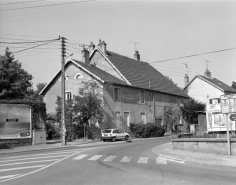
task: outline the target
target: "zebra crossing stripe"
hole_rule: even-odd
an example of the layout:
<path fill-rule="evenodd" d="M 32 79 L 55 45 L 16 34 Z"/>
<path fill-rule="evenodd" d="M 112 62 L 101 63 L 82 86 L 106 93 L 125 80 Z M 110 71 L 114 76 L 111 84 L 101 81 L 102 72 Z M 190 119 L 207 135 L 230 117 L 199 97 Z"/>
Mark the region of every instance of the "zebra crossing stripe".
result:
<path fill-rule="evenodd" d="M 4 169 L 0 170 L 0 172 L 10 171 L 15 170 L 25 169 L 34 168 L 38 168 L 46 166 L 44 165 L 40 165 L 36 166 L 28 166 L 24 167 L 12 168 Z"/>
<path fill-rule="evenodd" d="M 109 161 L 107 162 L 112 161 L 117 157 L 117 156 L 108 156 L 107 158 L 102 161 Z"/>
<path fill-rule="evenodd" d="M 156 164 L 167 164 L 167 161 L 163 159 L 159 158 L 156 158 Z"/>
<path fill-rule="evenodd" d="M 138 163 L 147 163 L 148 161 L 148 157 L 140 157 L 138 161 Z"/>
<path fill-rule="evenodd" d="M 72 159 L 74 160 L 80 160 L 89 155 L 87 154 L 82 154 L 74 158 Z"/>
<path fill-rule="evenodd" d="M 101 157 L 103 156 L 101 155 L 96 155 L 87 160 L 90 160 L 95 161 Z"/>
<path fill-rule="evenodd" d="M 124 156 L 120 162 L 130 162 L 130 161 L 132 157 L 130 156 Z"/>

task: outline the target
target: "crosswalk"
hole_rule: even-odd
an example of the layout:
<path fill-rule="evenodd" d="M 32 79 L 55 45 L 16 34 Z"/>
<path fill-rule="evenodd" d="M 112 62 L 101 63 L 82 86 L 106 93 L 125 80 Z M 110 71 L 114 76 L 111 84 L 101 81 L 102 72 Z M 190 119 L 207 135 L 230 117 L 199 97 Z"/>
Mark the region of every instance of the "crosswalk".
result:
<path fill-rule="evenodd" d="M 85 151 L 86 150 L 79 149 L 75 149 L 73 150 L 66 150 L 54 152 L 44 153 L 40 153 L 24 155 L 19 155 L 8 157 L 4 157 L 0 158 L 0 183 L 8 180 L 24 176 L 30 174 L 34 173 L 48 167 L 74 155 L 78 154 Z"/>
<path fill-rule="evenodd" d="M 81 160 L 96 161 L 98 160 L 106 162 L 112 162 L 112 161 L 124 163 L 128 163 L 132 161 L 133 157 L 131 156 L 123 156 L 107 155 L 109 156 L 103 155 L 94 155 L 92 156 L 88 154 L 81 154 L 71 159 L 74 160 Z M 168 164 L 168 162 L 175 162 L 185 164 L 185 161 L 181 160 L 175 158 L 167 157 L 161 155 L 157 157 L 156 158 L 153 162 L 153 159 L 148 160 L 150 159 L 147 157 L 139 157 L 138 160 L 134 161 L 136 160 L 134 158 L 133 162 L 136 162 L 140 164 L 156 163 L 157 164 Z"/>

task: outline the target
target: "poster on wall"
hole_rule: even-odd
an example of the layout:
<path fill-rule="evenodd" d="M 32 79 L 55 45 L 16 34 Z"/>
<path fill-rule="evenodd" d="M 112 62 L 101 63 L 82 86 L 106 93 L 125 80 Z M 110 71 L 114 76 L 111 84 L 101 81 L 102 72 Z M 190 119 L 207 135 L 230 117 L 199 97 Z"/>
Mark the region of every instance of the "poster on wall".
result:
<path fill-rule="evenodd" d="M 12 139 L 27 138 L 31 138 L 31 128 L 32 130 L 31 121 L 31 108 L 29 105 L 19 104 L 0 104 L 0 139 Z"/>
<path fill-rule="evenodd" d="M 206 112 L 207 124 L 207 129 L 208 133 L 210 131 L 227 131 L 226 119 L 228 118 L 229 129 L 231 132 L 231 130 L 234 131 L 236 130 L 235 127 L 236 129 L 236 121 L 233 121 L 229 119 L 226 114 L 225 114 L 209 111 Z"/>

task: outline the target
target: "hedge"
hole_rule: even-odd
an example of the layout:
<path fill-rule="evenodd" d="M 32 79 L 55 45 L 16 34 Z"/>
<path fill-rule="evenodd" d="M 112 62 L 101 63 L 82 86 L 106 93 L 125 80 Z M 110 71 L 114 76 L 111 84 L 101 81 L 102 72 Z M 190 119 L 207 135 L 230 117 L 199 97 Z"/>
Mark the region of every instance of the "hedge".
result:
<path fill-rule="evenodd" d="M 131 131 L 133 136 L 139 138 L 144 138 L 159 137 L 164 136 L 165 132 L 165 129 L 153 123 L 141 124 L 137 124 L 131 123 L 130 126 L 130 131 Z"/>

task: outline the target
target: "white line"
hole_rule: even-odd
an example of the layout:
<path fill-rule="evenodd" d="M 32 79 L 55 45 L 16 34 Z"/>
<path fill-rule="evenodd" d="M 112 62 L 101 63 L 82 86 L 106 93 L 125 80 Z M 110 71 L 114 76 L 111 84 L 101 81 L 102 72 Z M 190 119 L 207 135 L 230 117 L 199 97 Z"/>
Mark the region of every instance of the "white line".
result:
<path fill-rule="evenodd" d="M 87 160 L 90 160 L 95 161 L 101 157 L 103 156 L 101 155 L 95 155 L 89 159 Z"/>
<path fill-rule="evenodd" d="M 130 156 L 124 156 L 122 160 L 119 162 L 130 162 L 130 161 L 132 157 Z"/>
<path fill-rule="evenodd" d="M 16 161 L 29 160 L 34 159 L 45 158 L 49 158 L 58 157 L 69 156 L 67 155 L 57 155 L 55 156 L 47 156 L 41 157 L 31 158 L 17 159 L 12 160 L 0 161 L 1 162 L 7 162 Z"/>
<path fill-rule="evenodd" d="M 168 158 L 160 156 L 158 157 L 161 159 L 163 159 L 169 161 L 180 163 L 185 164 L 185 161 L 177 159 L 172 158 L 174 159 L 170 158 Z"/>
<path fill-rule="evenodd" d="M 107 158 L 102 161 L 106 161 L 109 162 L 114 160 L 117 156 L 108 156 Z"/>
<path fill-rule="evenodd" d="M 87 154 L 82 154 L 74 158 L 72 159 L 74 160 L 80 160 L 89 155 Z"/>
<path fill-rule="evenodd" d="M 17 170 L 25 169 L 34 168 L 38 168 L 46 166 L 44 165 L 40 165 L 36 166 L 28 166 L 24 167 L 12 168 L 4 169 L 0 170 L 0 172 L 8 171 Z"/>
<path fill-rule="evenodd" d="M 157 158 L 156 159 L 156 163 L 159 164 L 167 164 L 167 161 L 163 159 Z"/>
<path fill-rule="evenodd" d="M 3 182 L 15 179 L 26 176 L 32 174 L 36 173 L 37 172 L 47 168 L 54 165 L 55 164 L 60 162 L 81 152 L 90 150 L 100 148 L 107 147 L 109 146 L 103 146 L 99 147 L 95 147 L 83 150 L 84 151 L 77 152 L 61 159 L 44 167 L 28 173 L 22 175 L 16 176 L 18 177 L 13 177 L 8 179 L 2 180 L 0 182 Z M 115 145 L 108 145 L 111 146 L 117 146 Z"/>
<path fill-rule="evenodd" d="M 71 153 L 82 151 L 84 150 L 79 149 L 81 150 L 77 149 L 73 149 L 75 150 L 66 151 L 56 152 L 51 153 L 39 154 L 26 155 L 22 156 L 23 155 L 11 157 L 2 158 L 5 159 L 9 159 L 20 158 L 29 157 L 34 156 L 32 157 L 41 156 L 55 154 Z"/>
<path fill-rule="evenodd" d="M 138 163 L 147 163 L 148 161 L 148 157 L 140 157 L 138 161 Z"/>
<path fill-rule="evenodd" d="M 3 179 L 11 178 L 17 176 L 22 175 L 20 174 L 16 174 L 14 175 L 10 175 L 4 176 L 0 176 L 0 180 Z"/>
<path fill-rule="evenodd" d="M 48 160 L 36 161 L 25 162 L 17 163 L 13 163 L 0 165 L 0 166 L 4 166 L 17 165 L 22 164 L 33 163 L 46 162 L 56 161 L 60 159 L 50 159 L 52 160 Z"/>

